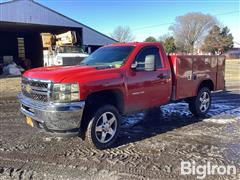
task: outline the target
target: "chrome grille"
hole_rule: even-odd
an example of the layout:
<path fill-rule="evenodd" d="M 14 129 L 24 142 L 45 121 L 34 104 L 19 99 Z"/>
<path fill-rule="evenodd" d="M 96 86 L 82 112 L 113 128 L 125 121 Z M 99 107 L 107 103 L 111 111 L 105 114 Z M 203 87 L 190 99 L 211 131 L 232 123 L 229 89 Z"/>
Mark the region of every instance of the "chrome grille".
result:
<path fill-rule="evenodd" d="M 41 102 L 47 102 L 49 101 L 50 83 L 49 81 L 45 81 L 32 79 L 26 78 L 22 78 L 22 91 L 23 95 L 31 99 Z"/>

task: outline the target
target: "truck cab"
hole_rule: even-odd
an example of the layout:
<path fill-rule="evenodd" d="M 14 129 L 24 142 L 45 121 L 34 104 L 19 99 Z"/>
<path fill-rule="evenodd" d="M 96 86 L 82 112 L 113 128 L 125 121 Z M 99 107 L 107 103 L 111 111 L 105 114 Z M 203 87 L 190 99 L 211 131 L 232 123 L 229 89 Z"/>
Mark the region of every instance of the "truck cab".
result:
<path fill-rule="evenodd" d="M 49 54 L 49 50 L 44 50 L 43 54 L 44 56 L 44 66 L 65 66 L 75 65 L 80 63 L 85 58 L 89 55 L 83 51 L 83 49 L 77 46 L 61 46 L 54 51 L 50 53 Z"/>
<path fill-rule="evenodd" d="M 118 43 L 102 47 L 83 60 L 79 65 L 73 66 L 57 66 L 37 68 L 28 71 L 23 74 L 22 81 L 22 93 L 18 94 L 21 106 L 20 110 L 26 116 L 26 120 L 29 125 L 57 134 L 81 135 L 88 146 L 94 147 L 100 149 L 110 148 L 117 141 L 122 115 L 163 105 L 169 103 L 181 101 L 186 101 L 189 105 L 189 109 L 195 116 L 205 116 L 211 107 L 211 91 L 224 89 L 224 56 L 167 56 L 161 44 L 159 43 L 135 43 Z"/>
<path fill-rule="evenodd" d="M 78 39 L 75 31 L 70 31 L 63 33 L 55 35 L 56 34 L 46 33 L 41 33 L 44 51 L 43 49 L 43 61 L 44 66 L 59 66 L 61 65 L 66 66 L 79 64 L 84 58 L 88 56 L 88 54 L 84 52 L 82 48 L 81 49 L 81 44 L 78 43 Z"/>

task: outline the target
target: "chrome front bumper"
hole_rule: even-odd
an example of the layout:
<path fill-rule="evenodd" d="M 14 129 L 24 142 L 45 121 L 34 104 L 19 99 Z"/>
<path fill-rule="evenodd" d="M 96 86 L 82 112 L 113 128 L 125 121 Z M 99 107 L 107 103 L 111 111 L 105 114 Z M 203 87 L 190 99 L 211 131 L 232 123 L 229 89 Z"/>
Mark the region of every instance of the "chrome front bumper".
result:
<path fill-rule="evenodd" d="M 66 132 L 78 132 L 80 127 L 82 117 L 85 104 L 85 102 L 84 101 L 68 103 L 43 103 L 37 102 L 28 98 L 24 96 L 23 96 L 21 92 L 18 96 L 18 98 L 20 102 L 20 109 L 22 113 L 26 116 L 30 117 L 35 121 L 34 124 L 37 124 L 38 127 L 50 132 L 55 132 L 59 133 Z"/>

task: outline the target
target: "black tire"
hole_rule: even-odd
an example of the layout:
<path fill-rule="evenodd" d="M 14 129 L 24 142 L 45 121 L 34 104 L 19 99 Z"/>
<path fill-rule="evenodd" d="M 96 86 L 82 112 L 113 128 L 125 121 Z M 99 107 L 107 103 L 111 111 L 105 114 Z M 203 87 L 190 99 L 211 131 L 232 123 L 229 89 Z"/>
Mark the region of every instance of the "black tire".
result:
<path fill-rule="evenodd" d="M 206 87 L 202 87 L 204 88 L 201 88 L 198 92 L 197 96 L 192 98 L 189 102 L 189 109 L 192 114 L 198 117 L 204 117 L 208 112 L 211 106 L 211 91 Z M 202 100 L 204 95 L 206 95 L 208 98 L 208 102 L 206 97 L 206 101 L 202 102 L 204 101 Z"/>
<path fill-rule="evenodd" d="M 85 136 L 85 144 L 90 147 L 100 149 L 106 149 L 111 148 L 115 141 L 117 137 L 119 132 L 120 123 L 120 116 L 118 111 L 114 106 L 110 105 L 105 105 L 97 109 L 89 123 L 87 127 L 86 133 Z M 106 132 L 106 136 L 105 138 L 107 138 L 110 136 L 112 136 L 110 133 L 110 130 L 105 127 L 105 126 L 108 126 L 112 131 L 117 130 L 116 131 L 112 137 L 108 139 L 110 140 L 106 142 L 101 142 L 102 138 L 101 140 L 100 136 L 102 137 L 104 133 L 105 132 Z M 116 120 L 110 127 L 109 123 L 110 121 L 109 119 L 107 124 L 106 122 L 107 125 L 104 125 L 103 124 L 104 115 L 106 115 L 107 119 L 113 117 L 113 114 Z M 98 125 L 98 129 L 100 126 L 103 127 L 104 126 L 104 128 L 102 128 L 102 131 L 103 132 L 97 132 L 97 127 Z M 102 124 L 99 126 L 99 123 Z M 98 134 L 101 133 L 101 135 Z"/>

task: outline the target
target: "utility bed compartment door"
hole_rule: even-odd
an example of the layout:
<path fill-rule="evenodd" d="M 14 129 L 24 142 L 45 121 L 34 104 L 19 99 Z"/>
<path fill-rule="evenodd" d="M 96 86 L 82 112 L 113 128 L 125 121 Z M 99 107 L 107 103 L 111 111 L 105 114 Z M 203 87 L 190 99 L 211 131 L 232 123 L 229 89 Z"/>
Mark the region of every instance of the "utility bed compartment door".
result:
<path fill-rule="evenodd" d="M 213 83 L 214 87 L 216 86 L 217 68 L 218 61 L 218 57 L 216 56 L 196 56 L 194 57 L 193 70 L 193 76 L 196 76 L 195 82 L 196 80 L 196 86 L 194 90 L 195 90 L 194 95 L 198 94 L 197 93 L 198 88 L 201 82 L 205 80 L 211 80 Z"/>
<path fill-rule="evenodd" d="M 198 95 L 197 94 L 198 88 L 201 83 L 205 80 L 211 80 L 214 86 L 214 90 L 220 90 L 224 89 L 224 62 L 225 56 L 210 56 L 196 55 L 192 56 L 186 55 L 178 55 L 176 56 L 170 56 L 170 62 L 173 69 L 173 94 L 172 99 L 176 100 L 194 96 Z"/>
<path fill-rule="evenodd" d="M 193 72 L 193 57 L 187 56 L 183 56 L 181 57 L 177 57 L 176 62 L 177 73 L 176 82 L 176 97 L 177 99 L 181 99 L 186 97 L 190 97 L 193 96 L 193 89 L 194 89 L 196 85 L 191 81 Z"/>

